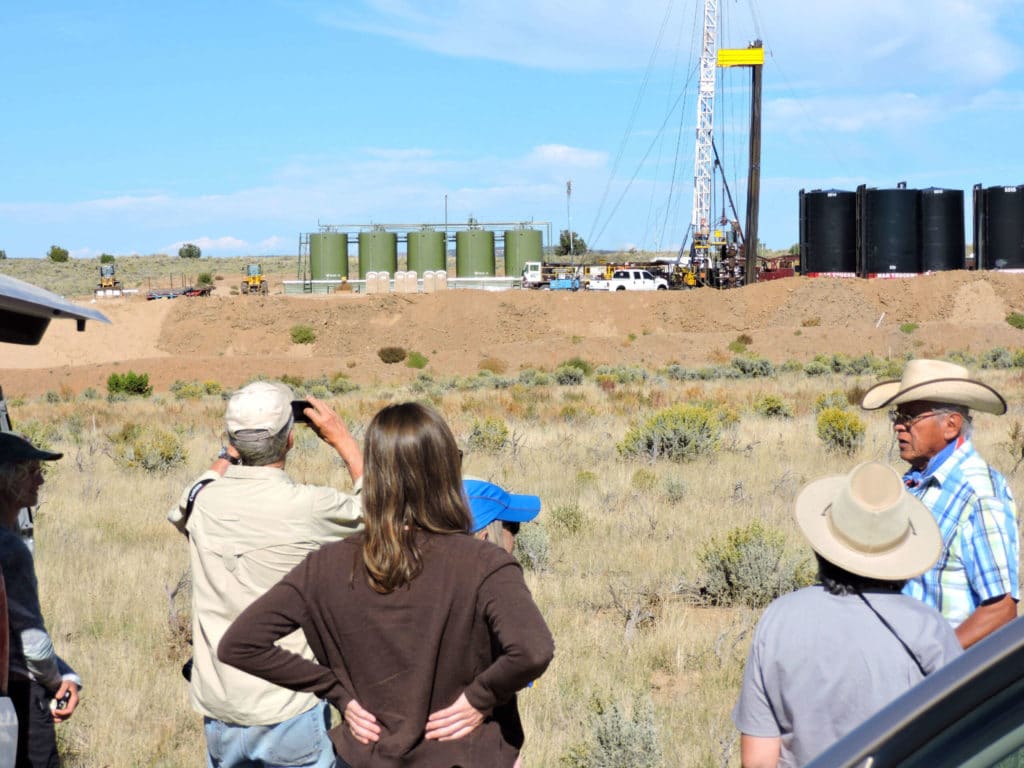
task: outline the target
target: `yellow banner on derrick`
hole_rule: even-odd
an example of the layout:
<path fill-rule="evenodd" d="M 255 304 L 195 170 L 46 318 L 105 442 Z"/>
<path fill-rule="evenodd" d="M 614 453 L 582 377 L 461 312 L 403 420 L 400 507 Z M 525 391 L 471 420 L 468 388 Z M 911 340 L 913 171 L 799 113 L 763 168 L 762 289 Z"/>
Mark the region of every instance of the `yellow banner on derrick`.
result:
<path fill-rule="evenodd" d="M 717 63 L 718 67 L 748 66 L 763 65 L 764 61 L 764 48 L 747 48 L 745 49 L 719 49 L 717 53 Z"/>

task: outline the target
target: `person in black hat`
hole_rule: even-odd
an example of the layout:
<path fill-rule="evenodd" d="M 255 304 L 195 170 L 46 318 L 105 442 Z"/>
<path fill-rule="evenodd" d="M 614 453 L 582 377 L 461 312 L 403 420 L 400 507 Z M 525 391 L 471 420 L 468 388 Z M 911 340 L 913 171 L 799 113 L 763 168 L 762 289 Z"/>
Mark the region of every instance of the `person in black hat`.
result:
<path fill-rule="evenodd" d="M 0 559 L 6 584 L 9 614 L 10 664 L 9 692 L 18 717 L 19 726 L 16 767 L 49 768 L 60 765 L 54 725 L 71 717 L 78 703 L 78 692 L 81 686 L 81 679 L 55 652 L 41 613 L 33 557 L 18 531 L 17 520 L 20 509 L 37 506 L 39 490 L 44 481 L 41 462 L 59 460 L 63 454 L 40 449 L 23 437 L 10 433 L 0 433 Z"/>

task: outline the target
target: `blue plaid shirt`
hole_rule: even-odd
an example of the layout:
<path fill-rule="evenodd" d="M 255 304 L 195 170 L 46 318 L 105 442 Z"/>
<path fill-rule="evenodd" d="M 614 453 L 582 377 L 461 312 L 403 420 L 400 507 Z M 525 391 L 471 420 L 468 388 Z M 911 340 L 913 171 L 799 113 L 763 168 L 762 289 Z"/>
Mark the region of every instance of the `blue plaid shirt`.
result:
<path fill-rule="evenodd" d="M 988 465 L 974 449 L 970 441 L 964 441 L 945 456 L 936 456 L 938 466 L 930 465 L 919 477 L 913 477 L 909 490 L 931 510 L 939 526 L 944 545 L 942 554 L 934 567 L 923 575 L 907 582 L 904 593 L 935 607 L 955 626 L 960 625 L 984 601 L 1007 594 L 1019 600 L 1018 578 L 1019 550 L 1016 507 L 1011 493 L 1002 475 Z"/>

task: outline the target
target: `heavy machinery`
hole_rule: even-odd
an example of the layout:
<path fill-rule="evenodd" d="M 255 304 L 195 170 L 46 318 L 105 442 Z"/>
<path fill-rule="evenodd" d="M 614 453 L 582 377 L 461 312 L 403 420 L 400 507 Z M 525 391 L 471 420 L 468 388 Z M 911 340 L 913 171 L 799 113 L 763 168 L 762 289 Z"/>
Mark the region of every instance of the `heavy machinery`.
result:
<path fill-rule="evenodd" d="M 269 292 L 269 286 L 266 278 L 263 274 L 261 265 L 257 263 L 249 263 L 246 268 L 245 278 L 241 283 L 240 289 L 242 294 L 246 295 L 253 294 L 258 294 L 267 295 Z"/>
<path fill-rule="evenodd" d="M 109 264 L 101 264 L 99 268 L 99 281 L 94 292 L 98 296 L 102 295 L 111 296 L 118 296 L 122 295 L 122 283 L 116 279 L 115 272 L 115 265 Z"/>

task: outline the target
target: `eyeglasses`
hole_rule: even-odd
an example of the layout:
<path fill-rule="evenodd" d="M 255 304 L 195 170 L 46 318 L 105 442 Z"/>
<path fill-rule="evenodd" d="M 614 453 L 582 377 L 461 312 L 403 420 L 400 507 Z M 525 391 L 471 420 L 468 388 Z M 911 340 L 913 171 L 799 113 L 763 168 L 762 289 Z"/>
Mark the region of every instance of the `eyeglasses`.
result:
<path fill-rule="evenodd" d="M 934 410 L 925 411 L 919 414 L 909 414 L 902 412 L 897 409 L 893 409 L 889 411 L 889 416 L 891 423 L 895 426 L 900 426 L 908 430 L 920 421 L 930 416 L 940 415 L 945 412 Z"/>

